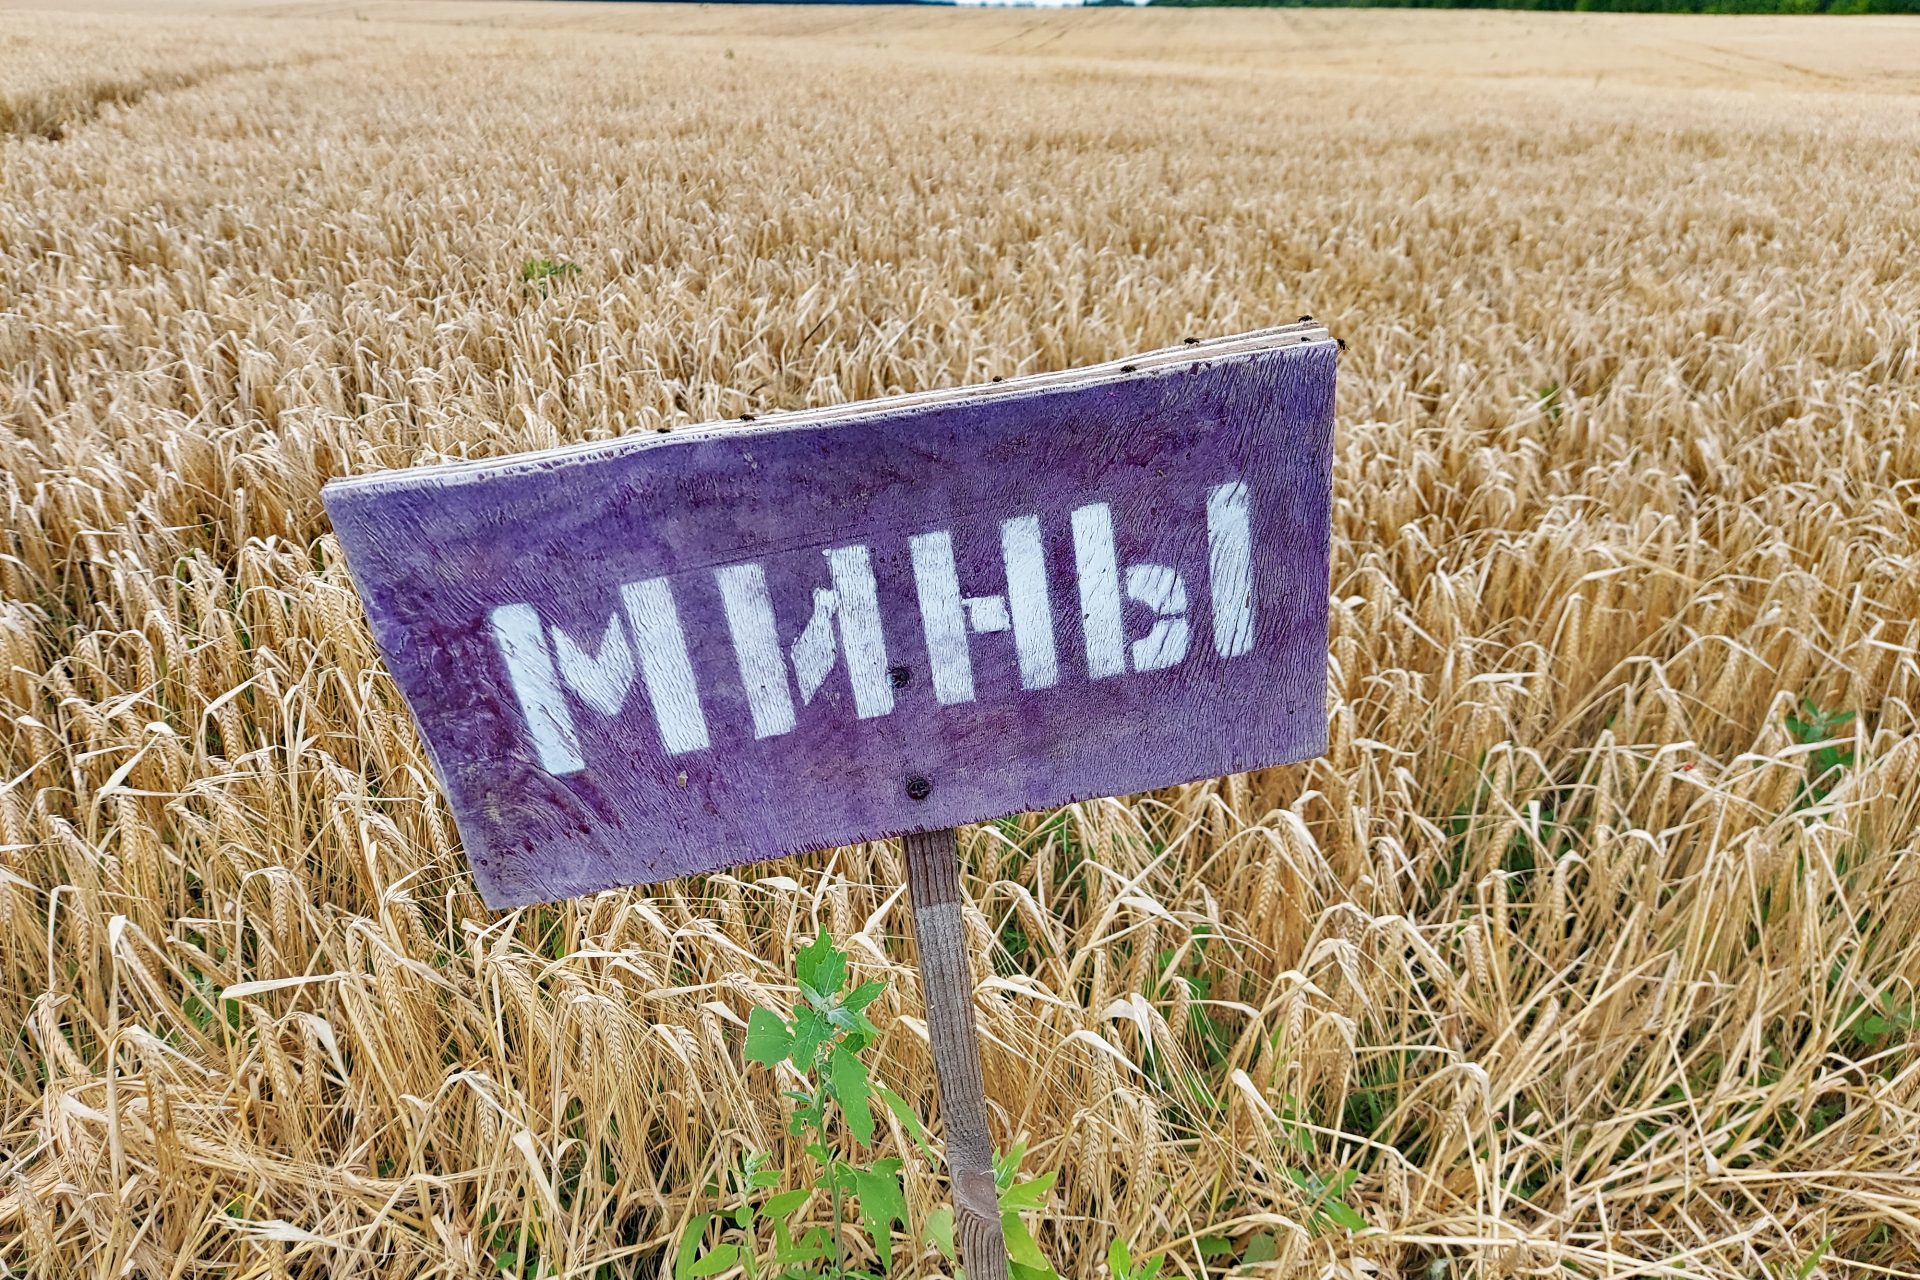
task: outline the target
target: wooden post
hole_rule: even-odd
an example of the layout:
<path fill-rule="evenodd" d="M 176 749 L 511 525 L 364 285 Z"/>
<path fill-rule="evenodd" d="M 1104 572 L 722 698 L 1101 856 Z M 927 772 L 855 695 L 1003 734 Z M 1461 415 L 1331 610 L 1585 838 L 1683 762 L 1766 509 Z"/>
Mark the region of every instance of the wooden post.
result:
<path fill-rule="evenodd" d="M 973 977 L 968 958 L 962 914 L 956 831 L 945 828 L 903 836 L 927 1023 L 936 1070 L 954 1207 L 955 1235 L 968 1280 L 1007 1280 L 1009 1264 L 1000 1220 L 980 1056 L 973 1020 Z"/>

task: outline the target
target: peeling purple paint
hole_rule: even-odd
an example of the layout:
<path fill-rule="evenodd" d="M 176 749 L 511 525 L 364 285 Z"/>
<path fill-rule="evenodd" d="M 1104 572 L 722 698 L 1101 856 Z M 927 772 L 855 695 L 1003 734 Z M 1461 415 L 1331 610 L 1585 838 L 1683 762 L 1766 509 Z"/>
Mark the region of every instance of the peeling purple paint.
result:
<path fill-rule="evenodd" d="M 1146 368 L 890 406 L 836 418 L 637 438 L 582 449 L 338 481 L 324 495 L 381 649 L 426 738 L 486 901 L 505 907 L 1303 759 L 1323 751 L 1334 343 L 1319 341 Z M 772 623 L 755 688 L 747 659 L 756 620 Z M 1250 576 L 1234 579 L 1242 532 Z"/>

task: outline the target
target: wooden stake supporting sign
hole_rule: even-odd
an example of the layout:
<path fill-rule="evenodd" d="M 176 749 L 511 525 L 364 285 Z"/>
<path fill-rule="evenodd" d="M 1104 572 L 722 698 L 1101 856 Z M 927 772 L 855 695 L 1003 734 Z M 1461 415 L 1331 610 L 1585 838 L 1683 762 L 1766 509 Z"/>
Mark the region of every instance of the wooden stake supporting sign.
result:
<path fill-rule="evenodd" d="M 972 1014 L 973 982 L 965 947 L 956 832 L 950 827 L 924 833 L 909 833 L 903 839 L 928 1028 L 939 1086 L 949 1174 L 953 1188 L 955 1236 L 969 1280 L 1007 1280 L 1008 1258 L 1001 1230 L 981 1062 Z"/>
<path fill-rule="evenodd" d="M 520 905 L 892 835 L 903 835 L 963 1260 L 972 1280 L 1006 1277 L 964 935 L 954 826 L 1307 758 L 1323 751 L 1334 342 L 1307 322 L 1065 373 L 509 457 L 336 480 L 323 494 L 382 652 L 423 733 L 481 892 L 492 907 Z"/>

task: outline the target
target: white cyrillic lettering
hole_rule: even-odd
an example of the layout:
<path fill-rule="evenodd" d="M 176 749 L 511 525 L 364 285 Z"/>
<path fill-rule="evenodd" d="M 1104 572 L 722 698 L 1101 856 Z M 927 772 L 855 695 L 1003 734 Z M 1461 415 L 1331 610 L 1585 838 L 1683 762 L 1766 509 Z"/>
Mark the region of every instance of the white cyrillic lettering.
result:
<path fill-rule="evenodd" d="M 1071 516 L 1083 627 L 1090 676 L 1095 679 L 1124 673 L 1126 669 L 1124 623 L 1110 508 L 1104 502 L 1078 507 Z"/>
<path fill-rule="evenodd" d="M 1006 520 L 1001 527 L 1002 556 L 1009 586 L 1006 595 L 961 597 L 950 536 L 946 530 L 919 535 L 909 541 L 935 695 L 943 705 L 974 700 L 975 694 L 968 633 L 995 634 L 1012 630 L 1023 688 L 1051 687 L 1059 677 L 1037 517 L 1025 516 Z"/>
<path fill-rule="evenodd" d="M 1073 512 L 1072 519 L 1089 673 L 1094 679 L 1124 673 L 1128 667 L 1120 572 L 1109 505 L 1102 503 L 1080 507 Z M 1170 666 L 1184 659 L 1189 641 L 1186 590 L 1178 572 L 1168 566 L 1144 563 L 1129 566 L 1125 573 L 1126 595 L 1159 615 L 1151 631 L 1131 645 L 1132 669 L 1148 672 Z"/>
<path fill-rule="evenodd" d="M 869 555 L 865 546 L 854 545 L 826 550 L 833 587 L 815 589 L 812 616 L 792 646 L 793 672 L 803 703 L 810 703 L 834 666 L 836 627 L 839 650 L 844 653 L 857 715 L 863 719 L 889 714 L 893 707 L 893 691 L 887 673 L 886 651 Z M 796 722 L 789 685 L 786 656 L 782 654 L 763 568 L 757 563 L 718 568 L 716 575 L 757 739 L 790 733 Z"/>
<path fill-rule="evenodd" d="M 612 715 L 620 710 L 631 688 L 635 672 L 634 659 L 618 616 L 610 616 L 594 653 L 589 657 L 562 628 L 554 627 L 551 632 L 558 668 L 564 684 L 589 706 L 604 715 Z"/>
<path fill-rule="evenodd" d="M 711 737 L 669 579 L 661 577 L 622 586 L 623 614 L 611 615 L 596 641 L 586 645 L 558 627 L 544 627 L 531 604 L 504 605 L 491 611 L 489 621 L 542 767 L 556 775 L 585 768 L 571 700 L 609 717 L 622 711 L 637 679 L 645 686 L 664 749 L 672 755 L 709 748 Z M 843 658 L 856 713 L 863 719 L 889 714 L 895 701 L 869 548 L 855 544 L 824 550 L 831 585 L 813 590 L 809 618 L 788 647 L 781 640 L 763 567 L 755 562 L 719 567 L 715 573 L 756 738 L 782 736 L 797 727 L 793 689 L 810 705 Z M 1040 517 L 1026 514 L 1000 523 L 1000 546 L 1006 584 L 1004 594 L 962 596 L 950 531 L 932 531 L 910 539 L 911 559 L 936 698 L 945 706 L 976 697 L 971 645 L 973 635 L 1011 633 L 1023 689 L 1055 686 L 1059 671 Z M 1110 504 L 1092 502 L 1071 512 L 1072 539 L 1088 675 L 1093 678 L 1165 669 L 1184 661 L 1192 642 L 1188 592 L 1179 571 L 1164 564 L 1120 562 Z M 1254 637 L 1250 495 L 1245 482 L 1214 485 L 1207 493 L 1208 574 L 1215 650 L 1223 659 L 1250 653 Z M 1150 609 L 1155 619 L 1145 635 L 1128 642 L 1125 601 Z"/>
<path fill-rule="evenodd" d="M 668 579 L 661 577 L 623 586 L 622 598 L 638 651 L 640 670 L 665 750 L 672 755 L 708 748 L 709 737 L 690 660 Z"/>
<path fill-rule="evenodd" d="M 612 716 L 623 710 L 637 675 L 646 688 L 664 749 L 671 754 L 707 748 L 709 742 L 695 679 L 667 578 L 657 578 L 621 587 L 627 622 L 612 614 L 590 652 L 560 627 L 544 628 L 534 608 L 526 604 L 502 606 L 489 613 L 490 624 L 543 769 L 558 776 L 579 771 L 585 767 L 567 693 L 601 715 Z"/>
<path fill-rule="evenodd" d="M 1008 602 L 1023 689 L 1050 688 L 1058 682 L 1058 663 L 1039 521 L 1036 516 L 1023 516 L 1005 520 L 1001 526 L 1002 557 L 1008 580 Z"/>
<path fill-rule="evenodd" d="M 891 713 L 894 703 L 892 685 L 888 675 L 886 647 L 868 549 L 863 544 L 833 548 L 826 553 L 838 602 L 839 633 L 848 668 L 859 718 L 866 719 Z"/>
<path fill-rule="evenodd" d="M 1247 485 L 1238 481 L 1213 487 L 1209 492 L 1207 504 L 1210 585 L 1215 648 L 1220 657 L 1238 657 L 1250 652 L 1253 644 L 1253 601 L 1251 567 L 1250 501 Z"/>
<path fill-rule="evenodd" d="M 1186 618 L 1187 598 L 1183 581 L 1175 570 L 1159 564 L 1135 564 L 1126 569 L 1126 590 L 1129 597 L 1155 611 L 1159 616 L 1147 635 L 1133 642 L 1131 650 L 1134 671 L 1142 672 L 1165 668 L 1179 662 L 1187 653 L 1190 631 Z"/>
<path fill-rule="evenodd" d="M 720 567 L 716 574 L 741 680 L 747 696 L 757 739 L 777 736 L 792 731 L 795 721 L 785 662 L 782 656 L 762 567 L 757 563 Z"/>
<path fill-rule="evenodd" d="M 973 632 L 980 634 L 995 634 L 1009 631 L 1012 626 L 1005 595 L 970 597 L 964 600 L 968 625 Z"/>
<path fill-rule="evenodd" d="M 557 776 L 577 772 L 584 768 L 570 712 L 554 671 L 541 621 L 531 605 L 517 604 L 497 607 L 489 615 L 490 626 L 507 668 L 513 689 L 543 770 Z"/>
<path fill-rule="evenodd" d="M 968 643 L 968 619 L 960 594 L 950 534 L 945 530 L 913 536 L 909 545 L 934 691 L 942 706 L 971 700 L 975 697 Z"/>

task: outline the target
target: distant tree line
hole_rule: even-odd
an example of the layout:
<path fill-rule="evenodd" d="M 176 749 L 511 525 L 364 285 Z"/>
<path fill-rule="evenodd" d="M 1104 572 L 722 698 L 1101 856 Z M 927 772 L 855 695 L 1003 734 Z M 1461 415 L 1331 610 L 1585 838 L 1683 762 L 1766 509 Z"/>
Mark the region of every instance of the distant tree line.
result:
<path fill-rule="evenodd" d="M 1392 7 L 1421 8 L 1487 8 L 1533 10 L 1704 13 L 1837 13 L 1920 13 L 1920 0 L 1149 0 L 1154 5 L 1250 7 Z"/>

